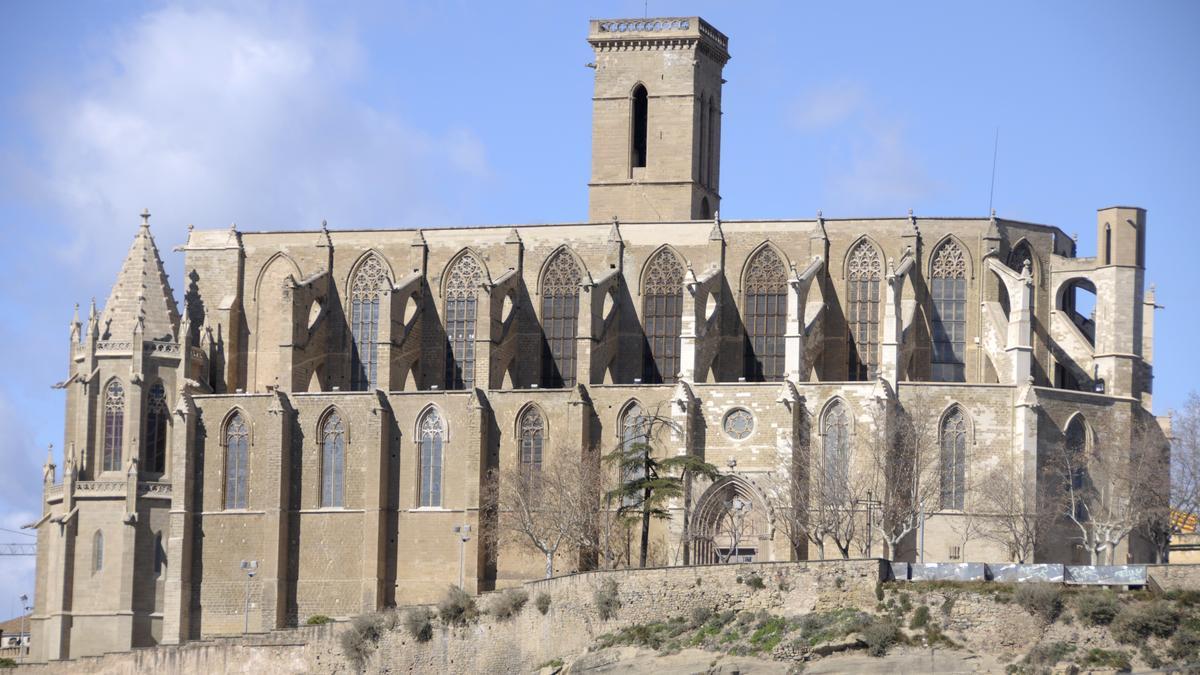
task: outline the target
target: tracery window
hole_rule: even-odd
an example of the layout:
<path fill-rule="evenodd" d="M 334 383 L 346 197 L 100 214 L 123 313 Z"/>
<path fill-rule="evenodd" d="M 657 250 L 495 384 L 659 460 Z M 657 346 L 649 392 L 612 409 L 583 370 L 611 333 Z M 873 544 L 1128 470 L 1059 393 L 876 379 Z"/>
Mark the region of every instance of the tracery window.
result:
<path fill-rule="evenodd" d="M 125 392 L 123 387 L 119 382 L 114 380 L 106 387 L 104 401 L 104 437 L 102 459 L 102 471 L 116 471 L 120 469 L 123 443 L 123 434 L 125 403 Z"/>
<path fill-rule="evenodd" d="M 672 383 L 676 381 L 680 367 L 680 339 L 682 318 L 684 266 L 672 251 L 664 249 L 654 255 L 647 265 L 643 291 L 643 314 L 646 336 L 649 347 L 644 363 L 643 381 L 647 383 Z"/>
<path fill-rule="evenodd" d="M 1067 463 L 1069 469 L 1072 492 L 1075 496 L 1074 503 L 1074 515 L 1076 520 L 1080 522 L 1087 522 L 1089 518 L 1088 502 L 1090 483 L 1087 467 L 1089 453 L 1087 429 L 1080 415 L 1076 415 L 1069 423 L 1065 433 L 1065 447 Z"/>
<path fill-rule="evenodd" d="M 150 473 L 163 473 L 166 469 L 166 451 L 168 431 L 169 413 L 166 401 L 165 390 L 161 382 L 153 384 L 149 392 L 145 438 L 144 442 L 145 454 L 143 461 L 143 470 Z"/>
<path fill-rule="evenodd" d="M 823 434 L 822 473 L 822 484 L 820 488 L 820 498 L 826 503 L 844 503 L 848 497 L 849 479 L 850 441 L 849 434 L 850 429 L 848 412 L 844 403 L 837 399 L 826 409 L 822 423 Z"/>
<path fill-rule="evenodd" d="M 931 297 L 933 305 L 931 377 L 933 381 L 952 382 L 965 382 L 966 306 L 966 254 L 954 240 L 948 240 L 934 253 L 931 278 Z"/>
<path fill-rule="evenodd" d="M 475 367 L 475 345 L 477 294 L 484 280 L 483 268 L 475 257 L 469 253 L 459 257 L 446 274 L 445 303 L 445 319 L 447 340 L 445 384 L 447 389 L 469 389 L 473 387 Z"/>
<path fill-rule="evenodd" d="M 621 437 L 622 447 L 626 460 L 632 460 L 631 454 L 647 452 L 650 441 L 650 420 L 645 416 L 641 407 L 638 403 L 634 402 L 627 407 L 621 420 Z M 632 461 L 626 461 L 621 468 L 622 482 L 627 482 L 645 477 L 645 467 L 643 463 Z M 640 498 L 628 495 L 622 498 L 623 505 L 628 506 L 639 503 Z"/>
<path fill-rule="evenodd" d="M 419 507 L 440 507 L 442 503 L 442 471 L 445 430 L 439 411 L 435 408 L 430 408 L 423 416 L 418 425 L 419 461 Z"/>
<path fill-rule="evenodd" d="M 92 543 L 93 547 L 92 554 L 92 570 L 94 574 L 102 571 L 104 563 L 104 538 L 103 534 L 100 530 L 96 530 L 94 534 Z"/>
<path fill-rule="evenodd" d="M 882 262 L 878 250 L 866 240 L 861 240 L 851 251 L 847 264 L 848 309 L 847 322 L 850 329 L 849 380 L 866 381 L 874 378 L 878 371 L 880 297 L 882 274 Z"/>
<path fill-rule="evenodd" d="M 378 255 L 371 253 L 362 261 L 351 282 L 351 329 L 354 347 L 351 377 L 351 389 L 358 391 L 368 390 L 377 387 L 380 302 L 383 294 L 390 284 L 384 264 Z"/>
<path fill-rule="evenodd" d="M 748 337 L 745 350 L 745 373 L 748 381 L 777 381 L 783 379 L 785 364 L 785 343 L 784 338 L 787 316 L 787 280 L 784 262 L 773 248 L 767 246 L 758 251 L 750 261 L 745 277 L 745 323 Z"/>
<path fill-rule="evenodd" d="M 532 479 L 541 473 L 545 435 L 545 423 L 539 410 L 535 406 L 531 406 L 522 414 L 519 426 L 519 462 L 522 475 Z"/>
<path fill-rule="evenodd" d="M 339 508 L 344 506 L 344 472 L 345 450 L 345 432 L 343 423 L 336 411 L 331 411 L 326 417 L 321 428 L 321 473 L 322 485 L 320 506 L 324 508 Z"/>
<path fill-rule="evenodd" d="M 249 430 L 242 415 L 238 411 L 227 422 L 225 433 L 225 471 L 226 475 L 224 503 L 225 509 L 244 509 L 248 507 L 248 458 Z"/>
<path fill-rule="evenodd" d="M 581 273 L 579 268 L 571 254 L 560 249 L 549 260 L 544 271 L 542 285 L 542 320 L 545 337 L 542 364 L 542 386 L 552 388 L 570 387 L 575 383 L 579 293 Z"/>
<path fill-rule="evenodd" d="M 941 509 L 964 509 L 966 449 L 967 424 L 963 411 L 957 407 L 946 415 L 942 423 L 941 434 Z"/>

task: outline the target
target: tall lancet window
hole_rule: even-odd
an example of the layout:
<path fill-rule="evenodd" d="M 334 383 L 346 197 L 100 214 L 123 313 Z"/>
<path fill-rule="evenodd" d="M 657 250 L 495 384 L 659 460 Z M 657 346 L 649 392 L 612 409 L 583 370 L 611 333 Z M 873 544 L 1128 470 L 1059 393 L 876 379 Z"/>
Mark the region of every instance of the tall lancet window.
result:
<path fill-rule="evenodd" d="M 94 574 L 102 571 L 104 563 L 104 538 L 103 534 L 100 530 L 96 530 L 93 536 L 92 544 L 93 548 L 92 553 L 92 570 Z"/>
<path fill-rule="evenodd" d="M 934 254 L 930 283 L 933 307 L 931 376 L 933 381 L 950 382 L 965 382 L 966 306 L 966 256 L 960 246 L 952 240 L 947 240 Z"/>
<path fill-rule="evenodd" d="M 519 462 L 521 474 L 530 479 L 536 478 L 541 473 L 545 435 L 545 423 L 540 411 L 534 406 L 530 406 L 522 415 L 519 426 Z"/>
<path fill-rule="evenodd" d="M 745 372 L 747 381 L 778 381 L 783 379 L 785 364 L 785 343 L 784 339 L 787 316 L 787 280 L 784 262 L 772 247 L 764 247 L 753 256 L 745 276 L 745 324 L 748 338 L 745 348 Z"/>
<path fill-rule="evenodd" d="M 640 84 L 633 89 L 631 104 L 632 108 L 631 141 L 631 167 L 645 167 L 647 163 L 648 117 L 648 94 L 646 88 Z"/>
<path fill-rule="evenodd" d="M 105 388 L 104 403 L 104 434 L 102 450 L 102 471 L 115 471 L 120 470 L 122 457 L 125 404 L 125 392 L 123 387 L 119 382 L 114 380 Z"/>
<path fill-rule="evenodd" d="M 351 389 L 358 391 L 374 389 L 378 382 L 378 356 L 380 304 L 383 293 L 390 283 L 382 260 L 372 252 L 362 261 L 351 282 L 351 328 L 354 346 L 351 379 Z"/>
<path fill-rule="evenodd" d="M 964 508 L 966 449 L 967 426 L 963 411 L 956 407 L 943 419 L 941 431 L 941 508 L 946 509 L 956 509 L 960 510 Z"/>
<path fill-rule="evenodd" d="M 575 384 L 579 291 L 581 272 L 573 257 L 564 250 L 559 250 L 550 259 L 543 274 L 542 289 L 542 320 L 545 342 L 542 364 L 542 386 L 553 388 L 569 387 Z"/>
<path fill-rule="evenodd" d="M 144 444 L 143 470 L 149 473 L 161 473 L 166 471 L 166 456 L 169 416 L 164 387 L 160 381 L 151 387 L 149 393 Z"/>
<path fill-rule="evenodd" d="M 818 492 L 822 501 L 827 504 L 843 504 L 849 499 L 849 462 L 850 458 L 849 417 L 845 404 L 839 400 L 834 402 L 828 407 L 822 420 L 823 438 L 823 446 L 821 474 L 822 482 Z"/>
<path fill-rule="evenodd" d="M 445 385 L 447 389 L 469 389 L 473 387 L 475 370 L 475 350 L 477 295 L 483 281 L 483 267 L 472 254 L 468 253 L 460 256 L 446 273 L 445 292 L 445 322 L 447 339 Z"/>
<path fill-rule="evenodd" d="M 322 485 L 320 506 L 324 508 L 339 508 L 344 506 L 344 473 L 345 451 L 345 432 L 343 423 L 336 411 L 331 411 L 326 417 L 321 428 L 321 473 Z"/>
<path fill-rule="evenodd" d="M 644 362 L 644 383 L 672 383 L 676 381 L 680 368 L 680 342 L 683 296 L 684 267 L 676 255 L 668 249 L 658 251 L 648 263 L 643 285 L 643 316 L 649 349 Z"/>
<path fill-rule="evenodd" d="M 440 507 L 442 503 L 442 469 L 445 432 L 441 416 L 436 408 L 430 408 L 422 417 L 418 425 L 419 463 L 419 507 Z"/>
<path fill-rule="evenodd" d="M 853 248 L 847 262 L 847 275 L 848 301 L 847 321 L 850 334 L 849 365 L 849 380 L 864 381 L 875 378 L 878 372 L 880 300 L 882 273 L 882 263 L 879 251 L 871 244 L 863 239 Z"/>
<path fill-rule="evenodd" d="M 246 509 L 248 505 L 248 457 L 249 431 L 245 421 L 240 413 L 235 413 L 227 422 L 224 436 L 225 446 L 225 486 L 224 505 L 226 509 Z"/>

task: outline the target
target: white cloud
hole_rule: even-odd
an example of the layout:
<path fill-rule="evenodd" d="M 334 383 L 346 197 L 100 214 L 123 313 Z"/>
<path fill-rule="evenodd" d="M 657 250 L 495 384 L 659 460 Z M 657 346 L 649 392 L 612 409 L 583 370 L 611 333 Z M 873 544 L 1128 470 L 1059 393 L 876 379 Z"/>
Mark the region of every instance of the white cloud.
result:
<path fill-rule="evenodd" d="M 104 254 L 121 255 L 140 209 L 146 205 L 174 233 L 191 221 L 199 227 L 223 227 L 235 221 L 244 229 L 315 227 L 326 217 L 332 226 L 405 225 L 430 216 L 451 219 L 465 189 L 448 192 L 444 185 L 488 179 L 487 155 L 481 142 L 467 129 L 428 131 L 414 128 L 389 111 L 364 103 L 354 94 L 366 57 L 353 35 L 314 27 L 304 15 L 275 9 L 268 16 L 250 11 L 174 7 L 146 14 L 112 41 L 111 67 L 89 79 L 81 91 L 39 102 L 46 147 L 43 190 L 75 230 L 68 257 L 104 247 Z"/>
<path fill-rule="evenodd" d="M 801 130 L 807 132 L 821 131 L 845 122 L 862 111 L 867 101 L 866 91 L 860 84 L 842 82 L 819 87 L 800 97 L 793 107 L 792 122 Z"/>
<path fill-rule="evenodd" d="M 907 141 L 904 120 L 886 106 L 879 105 L 863 85 L 851 82 L 841 82 L 818 87 L 798 97 L 792 108 L 791 122 L 805 135 L 817 136 L 832 148 L 825 175 L 822 206 L 828 211 L 863 214 L 867 211 L 903 213 L 937 190 L 938 186 L 925 170 L 919 152 Z"/>

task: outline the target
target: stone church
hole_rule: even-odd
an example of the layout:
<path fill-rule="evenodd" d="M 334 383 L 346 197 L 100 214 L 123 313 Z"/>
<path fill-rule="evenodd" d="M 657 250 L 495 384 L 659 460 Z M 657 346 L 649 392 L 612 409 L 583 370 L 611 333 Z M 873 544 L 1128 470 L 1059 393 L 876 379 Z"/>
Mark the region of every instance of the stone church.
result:
<path fill-rule="evenodd" d="M 878 411 L 906 408 L 934 428 L 940 499 L 895 555 L 911 561 L 1010 560 L 1014 553 L 993 539 L 964 536 L 961 526 L 983 508 L 976 488 L 999 466 L 1012 466 L 1022 488 L 1044 479 L 1038 468 L 1046 448 L 1111 439 L 1129 444 L 1138 421 L 1150 418 L 1154 298 L 1144 290 L 1146 211 L 1132 207 L 1101 208 L 1095 221 L 1101 250 L 1085 258 L 1059 227 L 988 217 L 801 218 L 790 220 L 721 220 L 722 70 L 730 57 L 727 37 L 699 17 L 590 21 L 595 84 L 588 222 L 547 225 L 389 230 L 326 228 L 268 232 L 188 229 L 180 310 L 145 214 L 107 301 L 70 323 L 63 466 L 47 460 L 38 541 L 33 657 L 50 660 L 294 625 L 317 613 L 341 618 L 392 605 L 435 600 L 451 583 L 478 592 L 541 576 L 544 563 L 520 550 L 488 555 L 481 499 L 494 468 L 538 466 L 563 452 L 590 462 L 633 438 L 650 415 L 677 422 L 654 446 L 663 455 L 694 453 L 720 469 L 719 479 L 700 481 L 652 531 L 652 564 L 816 558 L 818 546 L 788 541 L 777 498 L 812 456 L 869 472 L 860 456 L 878 431 Z M 1036 561 L 1072 562 L 1081 554 L 1066 536 L 1040 544 Z M 853 538 L 855 557 L 886 554 L 868 522 Z M 1151 547 L 1135 533 L 1122 542 L 1117 561 L 1145 561 Z M 745 516 L 735 537 L 726 536 L 730 503 Z M 557 572 L 579 569 L 580 558 L 562 554 Z M 636 536 L 616 564 L 637 563 Z M 687 558 L 678 551 L 685 530 L 697 537 Z M 1075 303 L 1094 295 L 1094 312 Z"/>

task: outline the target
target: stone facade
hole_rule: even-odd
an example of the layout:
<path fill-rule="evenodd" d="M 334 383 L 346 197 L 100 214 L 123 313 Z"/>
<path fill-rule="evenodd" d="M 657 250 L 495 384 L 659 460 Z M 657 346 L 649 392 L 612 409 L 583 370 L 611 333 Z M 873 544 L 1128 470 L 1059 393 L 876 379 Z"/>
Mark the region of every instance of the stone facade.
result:
<path fill-rule="evenodd" d="M 718 209 L 721 68 L 729 56 L 726 37 L 695 18 L 592 22 L 589 40 L 597 52 L 590 223 L 420 230 L 190 231 L 184 254 L 183 312 L 178 312 L 146 215 L 105 308 L 71 322 L 62 479 L 47 461 L 33 629 L 36 657 L 51 660 L 293 625 L 314 614 L 348 616 L 390 605 L 431 601 L 451 583 L 479 592 L 539 577 L 543 562 L 521 551 L 481 547 L 494 523 L 481 515 L 481 499 L 495 470 L 523 461 L 522 421 L 535 410 L 542 424 L 537 446 L 544 462 L 561 452 L 591 462 L 622 443 L 631 406 L 674 420 L 676 429 L 655 441 L 657 454 L 694 454 L 721 468 L 720 480 L 698 483 L 652 531 L 651 559 L 672 564 L 725 557 L 776 562 L 816 556 L 816 548 L 790 544 L 779 523 L 780 485 L 803 493 L 795 480 L 838 433 L 857 473 L 871 470 L 856 457 L 902 410 L 960 434 L 959 504 L 939 509 L 894 552 L 905 560 L 1009 560 L 1008 549 L 978 536 L 965 551 L 962 527 L 983 508 L 973 487 L 1000 464 L 1012 463 L 1026 486 L 1038 485 L 1046 452 L 1063 446 L 1073 423 L 1127 451 L 1137 422 L 1150 418 L 1153 295 L 1143 291 L 1146 212 L 1119 206 L 1098 211 L 1099 256 L 1078 258 L 1074 242 L 1058 228 L 998 218 L 720 220 Z M 750 512 L 751 527 L 733 545 L 719 545 L 720 508 L 736 495 Z M 1077 554 L 1066 535 L 1043 543 L 1038 561 L 1071 562 Z M 1118 560 L 1146 561 L 1150 547 L 1135 534 L 1122 543 Z M 1096 292 L 1094 318 L 1075 311 L 1078 288 Z M 882 554 L 864 526 L 854 544 L 856 555 Z M 582 564 L 574 554 L 558 556 L 563 573 Z M 637 559 L 635 540 L 617 562 Z"/>

